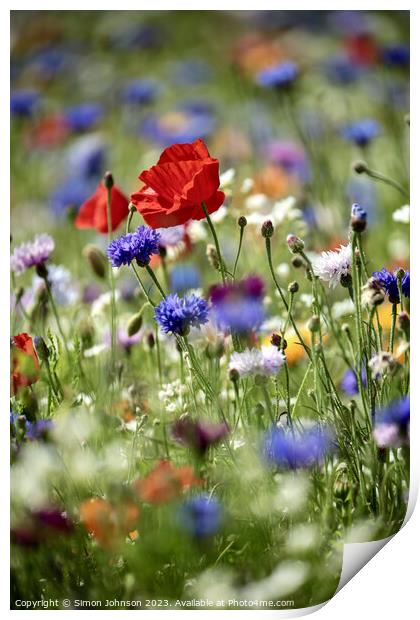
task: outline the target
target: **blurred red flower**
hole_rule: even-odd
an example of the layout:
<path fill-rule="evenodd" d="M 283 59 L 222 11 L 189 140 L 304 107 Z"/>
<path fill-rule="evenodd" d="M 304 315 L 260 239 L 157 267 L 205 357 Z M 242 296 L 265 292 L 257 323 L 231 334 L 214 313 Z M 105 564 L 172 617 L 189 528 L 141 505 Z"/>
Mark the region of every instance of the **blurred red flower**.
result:
<path fill-rule="evenodd" d="M 98 186 L 94 194 L 82 204 L 75 221 L 76 227 L 80 229 L 95 229 L 99 232 L 104 234 L 108 233 L 107 202 L 107 190 L 102 182 Z M 113 186 L 111 192 L 111 214 L 112 230 L 115 230 L 128 215 L 128 206 L 129 202 L 127 198 L 118 187 Z"/>
<path fill-rule="evenodd" d="M 131 196 L 131 201 L 143 217 L 146 223 L 153 228 L 170 227 L 183 224 L 192 219 L 197 220 L 203 219 L 205 215 L 201 205 L 204 202 L 209 213 L 215 212 L 222 204 L 224 200 L 224 193 L 219 190 L 219 163 L 217 159 L 210 157 L 206 146 L 200 138 L 192 143 L 182 144 L 174 144 L 163 151 L 157 164 L 149 169 L 142 172 L 139 177 L 145 184 L 139 191 Z"/>
<path fill-rule="evenodd" d="M 181 495 L 183 491 L 191 487 L 200 485 L 202 481 L 195 477 L 193 468 L 190 466 L 175 467 L 170 461 L 162 460 L 155 467 L 144 480 L 138 480 L 134 483 L 134 487 L 140 498 L 145 501 L 156 504 L 168 502 Z"/>
<path fill-rule="evenodd" d="M 12 358 L 11 362 L 12 374 L 11 388 L 14 395 L 20 387 L 26 387 L 39 380 L 39 361 L 34 347 L 32 338 L 26 333 L 21 333 L 11 338 L 12 346 Z"/>

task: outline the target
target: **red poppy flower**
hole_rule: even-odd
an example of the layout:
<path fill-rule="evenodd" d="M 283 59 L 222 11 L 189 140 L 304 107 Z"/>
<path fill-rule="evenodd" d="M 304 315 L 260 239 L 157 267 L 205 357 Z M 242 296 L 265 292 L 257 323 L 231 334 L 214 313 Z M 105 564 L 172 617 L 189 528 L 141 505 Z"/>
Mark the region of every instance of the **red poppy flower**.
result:
<path fill-rule="evenodd" d="M 218 190 L 220 184 L 219 175 L 219 163 L 217 159 L 210 157 L 206 146 L 202 140 L 197 140 L 193 143 L 181 144 L 175 144 L 163 151 L 157 164 L 149 169 L 142 172 L 139 177 L 146 185 L 131 196 L 131 200 L 148 225 L 153 228 L 170 227 L 183 224 L 192 219 L 197 220 L 203 219 L 205 215 L 201 205 L 204 201 L 209 213 L 215 212 L 222 204 L 224 200 L 224 193 Z"/>
<path fill-rule="evenodd" d="M 176 498 L 185 490 L 201 484 L 201 480 L 197 479 L 191 466 L 184 466 L 176 468 L 170 461 L 162 460 L 155 467 L 144 480 L 138 480 L 134 483 L 134 487 L 140 498 L 148 502 L 155 504 L 166 503 Z"/>
<path fill-rule="evenodd" d="M 376 63 L 379 57 L 378 47 L 373 37 L 367 33 L 361 33 L 348 38 L 346 42 L 346 47 L 351 61 L 362 66 L 369 66 Z"/>
<path fill-rule="evenodd" d="M 133 540 L 137 537 L 134 529 L 140 515 L 140 510 L 137 505 L 130 501 L 114 505 L 104 499 L 98 498 L 91 498 L 84 501 L 80 506 L 79 511 L 81 520 L 87 530 L 98 542 L 104 549 L 112 549 L 120 537 L 128 534 Z"/>
<path fill-rule="evenodd" d="M 99 232 L 104 234 L 108 233 L 107 202 L 107 190 L 102 182 L 98 186 L 93 196 L 92 196 L 82 204 L 78 213 L 75 223 L 76 227 L 80 229 L 95 229 Z M 115 230 L 128 215 L 128 206 L 129 202 L 125 195 L 114 185 L 111 191 L 111 214 L 112 230 Z"/>
<path fill-rule="evenodd" d="M 26 387 L 39 380 L 39 369 L 40 367 L 38 357 L 35 350 L 31 336 L 26 333 L 22 333 L 12 337 L 12 345 L 13 345 L 11 366 L 12 368 L 12 391 L 15 395 L 20 387 Z"/>

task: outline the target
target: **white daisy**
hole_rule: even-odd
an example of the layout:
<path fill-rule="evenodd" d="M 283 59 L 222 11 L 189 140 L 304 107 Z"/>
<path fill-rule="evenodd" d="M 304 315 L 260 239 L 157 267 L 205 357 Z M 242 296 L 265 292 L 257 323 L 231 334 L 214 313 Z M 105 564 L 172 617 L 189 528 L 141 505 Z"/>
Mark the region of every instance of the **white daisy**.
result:
<path fill-rule="evenodd" d="M 341 277 L 346 275 L 351 271 L 352 257 L 352 251 L 350 245 L 345 246 L 341 245 L 336 251 L 328 251 L 324 252 L 313 261 L 313 268 L 315 275 L 319 276 L 320 279 L 329 283 L 329 287 L 335 288 L 339 283 Z"/>

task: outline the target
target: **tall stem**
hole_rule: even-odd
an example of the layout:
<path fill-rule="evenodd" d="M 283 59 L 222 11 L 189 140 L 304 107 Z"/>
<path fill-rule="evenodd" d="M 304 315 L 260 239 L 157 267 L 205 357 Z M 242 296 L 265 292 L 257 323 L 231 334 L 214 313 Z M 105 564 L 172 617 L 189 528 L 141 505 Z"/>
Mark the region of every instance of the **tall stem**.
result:
<path fill-rule="evenodd" d="M 111 367 L 114 368 L 115 364 L 116 329 L 116 314 L 115 291 L 115 284 L 112 264 L 109 262 L 109 279 L 111 294 Z M 107 212 L 108 234 L 108 241 L 110 245 L 112 241 L 112 185 L 108 183 L 106 188 L 107 192 Z"/>
<path fill-rule="evenodd" d="M 210 228 L 213 238 L 220 266 L 220 269 L 223 283 L 227 282 L 226 281 L 225 267 L 221 252 L 219 243 L 217 235 L 209 214 L 206 206 L 204 201 L 201 206 L 205 214 L 206 219 Z"/>

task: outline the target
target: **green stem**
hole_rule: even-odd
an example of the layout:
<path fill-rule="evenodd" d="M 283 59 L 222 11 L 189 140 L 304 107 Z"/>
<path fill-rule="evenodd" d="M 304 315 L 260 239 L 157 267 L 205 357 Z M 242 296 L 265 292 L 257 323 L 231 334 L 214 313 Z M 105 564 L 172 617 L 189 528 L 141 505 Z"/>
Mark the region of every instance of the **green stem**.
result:
<path fill-rule="evenodd" d="M 218 257 L 222 279 L 223 283 L 227 282 L 226 281 L 225 267 L 221 252 L 219 243 L 217 235 L 209 214 L 206 206 L 204 201 L 201 206 L 205 214 L 206 219 L 210 228 L 212 234 Z"/>
<path fill-rule="evenodd" d="M 405 198 L 409 199 L 409 193 L 395 180 L 390 178 L 379 172 L 368 168 L 366 170 L 366 174 L 373 179 L 380 181 L 397 189 Z"/>
<path fill-rule="evenodd" d="M 112 370 L 115 366 L 116 336 L 116 313 L 115 290 L 115 284 L 112 264 L 109 262 L 109 279 L 111 294 L 111 364 Z M 112 187 L 107 187 L 107 212 L 108 234 L 108 241 L 110 245 L 112 241 Z"/>
<path fill-rule="evenodd" d="M 392 318 L 390 335 L 389 350 L 391 354 L 393 353 L 394 345 L 395 331 L 397 312 L 397 305 L 399 304 L 393 303 L 392 306 Z"/>
<path fill-rule="evenodd" d="M 240 228 L 240 235 L 238 248 L 232 276 L 233 279 L 235 279 L 236 271 L 240 254 L 242 246 L 243 239 L 244 233 L 244 228 L 242 225 Z"/>
<path fill-rule="evenodd" d="M 158 289 L 163 299 L 167 298 L 166 297 L 165 293 L 156 276 L 153 271 L 149 265 L 146 265 L 146 270 Z"/>

